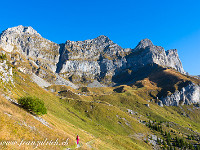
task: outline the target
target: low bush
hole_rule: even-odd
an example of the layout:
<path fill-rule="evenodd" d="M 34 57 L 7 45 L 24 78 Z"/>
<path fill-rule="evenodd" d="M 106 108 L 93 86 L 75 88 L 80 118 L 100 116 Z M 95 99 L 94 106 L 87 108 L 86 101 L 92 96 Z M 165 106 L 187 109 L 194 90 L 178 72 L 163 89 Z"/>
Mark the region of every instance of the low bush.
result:
<path fill-rule="evenodd" d="M 22 106 L 21 107 L 28 111 L 32 113 L 36 113 L 34 114 L 39 115 L 47 114 L 47 110 L 45 106 L 44 107 L 44 102 L 38 98 L 34 97 L 27 96 L 29 97 L 22 97 L 18 99 L 18 103 Z"/>
<path fill-rule="evenodd" d="M 0 57 L 1 60 L 6 60 L 7 56 L 6 58 L 6 54 L 1 54 Z"/>

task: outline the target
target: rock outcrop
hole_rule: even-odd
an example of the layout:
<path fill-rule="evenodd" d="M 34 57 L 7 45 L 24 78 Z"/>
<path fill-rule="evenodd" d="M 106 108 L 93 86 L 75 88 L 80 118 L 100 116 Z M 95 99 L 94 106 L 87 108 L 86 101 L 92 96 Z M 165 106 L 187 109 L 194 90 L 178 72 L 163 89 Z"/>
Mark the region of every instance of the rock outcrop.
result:
<path fill-rule="evenodd" d="M 1 62 L 0 63 L 0 81 L 2 81 L 4 83 L 8 83 L 9 82 L 13 83 L 13 80 L 12 67 L 10 67 L 6 64 L 6 60 L 5 60 Z"/>
<path fill-rule="evenodd" d="M 197 85 L 193 83 L 189 84 L 188 86 L 184 87 L 179 91 L 177 91 L 171 95 L 167 96 L 168 97 L 162 98 L 162 100 L 163 104 L 167 106 L 177 106 L 181 104 L 182 105 L 187 104 L 185 105 L 189 105 L 193 103 L 200 103 L 200 87 Z"/>
<path fill-rule="evenodd" d="M 31 27 L 26 27 L 19 25 L 21 26 L 6 29 L 8 30 L 3 31 L 1 35 L 0 36 L 0 47 L 6 51 L 9 52 L 17 51 L 18 52 L 25 55 L 28 58 L 32 58 L 36 64 L 37 64 L 54 72 L 56 71 L 56 64 L 58 63 L 59 59 L 59 45 L 48 40 L 44 38 L 35 30 Z"/>
<path fill-rule="evenodd" d="M 171 67 L 184 74 L 185 74 L 185 72 L 182 66 L 182 64 L 180 60 L 178 55 L 177 50 L 171 50 L 165 51 L 163 47 L 159 46 L 155 46 L 149 39 L 143 39 L 145 40 L 141 40 L 137 47 L 131 51 L 133 52 L 127 56 L 127 66 L 133 70 L 136 70 L 148 64 L 152 64 L 154 63 L 164 67 Z"/>
<path fill-rule="evenodd" d="M 167 61 L 166 66 L 167 66 L 171 67 L 184 74 L 186 74 L 186 73 L 183 68 L 182 65 L 181 61 L 180 60 L 176 49 L 174 49 L 166 51 Z"/>
<path fill-rule="evenodd" d="M 38 84 L 38 86 L 43 87 L 41 88 L 47 87 L 52 85 L 41 78 L 34 74 L 32 74 L 31 77 L 34 82 Z"/>

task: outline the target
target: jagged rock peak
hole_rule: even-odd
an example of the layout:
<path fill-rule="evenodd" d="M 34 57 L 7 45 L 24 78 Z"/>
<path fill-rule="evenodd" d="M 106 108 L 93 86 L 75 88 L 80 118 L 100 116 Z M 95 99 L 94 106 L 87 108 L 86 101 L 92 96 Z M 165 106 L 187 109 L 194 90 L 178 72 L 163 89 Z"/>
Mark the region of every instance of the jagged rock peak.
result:
<path fill-rule="evenodd" d="M 142 40 L 141 40 L 137 46 L 136 48 L 138 49 L 145 48 L 149 46 L 149 47 L 153 46 L 153 45 L 152 41 L 146 38 Z"/>
<path fill-rule="evenodd" d="M 177 49 L 171 49 L 166 51 L 166 55 L 168 55 L 174 53 L 178 55 L 178 53 Z"/>
<path fill-rule="evenodd" d="M 83 44 L 87 44 L 91 45 L 94 44 L 103 45 L 107 44 L 105 45 L 110 44 L 114 44 L 114 42 L 110 40 L 107 36 L 101 35 L 97 37 L 98 38 L 83 40 L 85 41 L 73 41 L 67 40 L 65 44 L 69 45 L 74 44 L 78 45 L 76 44 L 80 45 L 79 46 Z"/>
<path fill-rule="evenodd" d="M 77 59 L 80 60 L 80 59 L 85 60 L 96 60 L 100 59 L 100 56 L 104 56 L 111 59 L 114 59 L 114 57 L 119 56 L 124 56 L 125 50 L 115 43 L 108 38 L 107 36 L 102 35 L 95 38 L 82 41 L 66 41 L 65 46 L 63 51 L 68 58 L 68 59 L 73 60 Z M 128 51 L 127 48 L 126 51 Z"/>
<path fill-rule="evenodd" d="M 111 41 L 110 40 L 107 36 L 103 35 L 101 35 L 96 38 L 95 39 L 107 41 Z"/>
<path fill-rule="evenodd" d="M 104 44 L 102 45 L 107 44 L 113 44 L 115 43 L 106 36 L 102 35 L 101 35 L 99 36 L 98 37 L 93 39 L 92 41 L 95 43 L 100 44 Z"/>
<path fill-rule="evenodd" d="M 108 37 L 104 35 L 101 35 L 93 39 L 89 39 L 82 41 L 73 41 L 67 40 L 67 42 L 80 42 L 91 41 L 98 40 L 107 41 L 111 41 Z"/>
<path fill-rule="evenodd" d="M 30 58 L 38 65 L 41 66 L 48 68 L 53 71 L 57 70 L 56 69 L 56 64 L 58 63 L 59 59 L 59 45 L 48 40 L 44 38 L 35 30 L 31 27 L 28 27 L 20 25 L 19 26 L 11 28 L 6 29 L 8 30 L 3 31 L 1 35 L 0 36 L 0 47 L 7 52 L 19 52 L 19 53 L 24 55 L 27 59 Z"/>
<path fill-rule="evenodd" d="M 20 25 L 18 26 L 6 29 L 7 30 L 3 31 L 2 35 L 13 34 L 13 33 L 18 34 L 23 34 L 36 35 L 40 36 L 40 34 L 30 26 L 26 27 L 28 26 L 24 26 Z"/>

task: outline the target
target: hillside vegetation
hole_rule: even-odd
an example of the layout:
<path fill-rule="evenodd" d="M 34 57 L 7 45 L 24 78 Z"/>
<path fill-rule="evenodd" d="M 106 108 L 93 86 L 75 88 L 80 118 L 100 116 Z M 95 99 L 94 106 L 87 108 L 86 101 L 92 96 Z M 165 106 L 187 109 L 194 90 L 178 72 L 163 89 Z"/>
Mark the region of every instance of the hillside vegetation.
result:
<path fill-rule="evenodd" d="M 200 128 L 200 117 L 199 108 L 193 105 L 189 106 L 169 107 L 165 106 L 161 108 L 156 102 L 156 98 L 159 92 L 169 90 L 165 83 L 167 77 L 175 78 L 173 84 L 175 89 L 182 83 L 192 81 L 199 82 L 199 81 L 181 74 L 171 69 L 163 69 L 157 74 L 162 74 L 163 78 L 157 78 L 151 75 L 131 85 L 123 85 L 116 87 L 95 88 L 79 89 L 75 90 L 69 87 L 55 85 L 48 88 L 48 91 L 31 82 L 30 76 L 14 69 L 14 84 L 0 84 L 5 87 L 1 89 L 1 95 L 6 95 L 13 99 L 17 99 L 24 96 L 30 96 L 37 97 L 43 100 L 48 111 L 46 115 L 40 116 L 49 123 L 46 126 L 34 118 L 34 116 L 27 112 L 17 105 L 7 100 L 1 96 L 0 112 L 1 114 L 1 125 L 0 129 L 1 135 L 1 141 L 10 140 L 15 140 L 19 142 L 22 138 L 27 141 L 32 140 L 43 140 L 46 138 L 53 140 L 59 139 L 60 141 L 68 139 L 68 145 L 62 146 L 38 146 L 38 149 L 49 149 L 76 148 L 75 141 L 76 134 L 80 135 L 81 145 L 80 149 L 153 149 L 151 143 L 147 142 L 149 137 L 155 135 L 161 139 L 165 139 L 165 136 L 159 132 L 147 126 L 148 122 L 152 121 L 161 125 L 164 133 L 173 131 L 171 134 L 172 138 L 179 137 L 190 143 L 197 144 Z M 34 146 L 27 145 L 21 146 L 4 144 L 0 146 L 4 149 L 19 149 L 24 148 L 33 150 Z M 187 136 L 195 136 L 195 140 L 189 140 Z"/>

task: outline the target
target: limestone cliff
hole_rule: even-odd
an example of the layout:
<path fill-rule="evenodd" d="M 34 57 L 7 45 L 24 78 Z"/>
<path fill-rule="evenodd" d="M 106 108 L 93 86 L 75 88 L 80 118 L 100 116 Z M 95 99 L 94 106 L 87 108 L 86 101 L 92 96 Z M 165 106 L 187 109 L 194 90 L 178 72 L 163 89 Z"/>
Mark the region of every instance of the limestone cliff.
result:
<path fill-rule="evenodd" d="M 32 58 L 37 65 L 42 66 L 49 69 L 54 72 L 56 71 L 56 64 L 58 63 L 59 59 L 59 45 L 48 40 L 44 38 L 35 30 L 31 27 L 26 27 L 20 25 L 20 26 L 6 29 L 8 30 L 3 31 L 1 35 L 0 36 L 0 47 L 6 51 L 9 52 L 17 51 L 18 52 L 25 55 L 28 58 Z"/>
<path fill-rule="evenodd" d="M 39 77 L 43 77 L 46 73 L 45 69 L 50 71 L 52 74 L 58 73 L 62 77 L 68 79 L 75 83 L 81 83 L 85 82 L 87 84 L 91 83 L 96 80 L 108 85 L 112 85 L 116 83 L 113 82 L 113 77 L 117 75 L 120 76 L 124 72 L 128 70 L 135 72 L 142 67 L 146 65 L 154 63 L 164 67 L 171 67 L 177 70 L 182 73 L 185 73 L 182 66 L 181 62 L 178 57 L 177 50 L 171 50 L 165 51 L 163 47 L 159 46 L 155 46 L 149 39 L 145 39 L 139 42 L 135 49 L 127 48 L 123 48 L 118 45 L 112 41 L 107 37 L 102 35 L 94 39 L 82 41 L 68 41 L 64 44 L 57 44 L 48 40 L 44 38 L 31 27 L 25 27 L 20 25 L 16 27 L 10 28 L 2 32 L 0 36 L 0 47 L 6 51 L 11 53 L 18 52 L 23 55 L 30 61 L 38 66 L 37 73 L 41 72 L 43 74 Z"/>
<path fill-rule="evenodd" d="M 57 72 L 60 73 L 64 74 L 65 77 L 70 77 L 76 75 L 74 76 L 84 77 L 82 76 L 92 79 L 96 79 L 100 77 L 109 76 L 113 76 L 115 73 L 116 69 L 121 68 L 125 68 L 126 62 L 125 56 L 132 50 L 130 49 L 124 49 L 120 47 L 120 46 L 116 44 L 107 37 L 102 35 L 92 40 L 78 41 L 77 42 L 71 41 L 67 41 L 63 47 L 61 54 L 60 63 L 58 66 Z"/>
<path fill-rule="evenodd" d="M 128 67 L 134 69 L 132 70 L 137 70 L 137 69 L 142 67 L 148 64 L 152 64 L 154 63 L 164 67 L 171 67 L 184 74 L 185 74 L 185 72 L 182 66 L 182 64 L 180 60 L 178 55 L 177 50 L 171 50 L 165 51 L 163 47 L 159 46 L 155 46 L 149 39 L 144 39 L 143 41 L 142 39 L 136 48 L 132 50 L 132 53 L 127 56 L 127 65 Z"/>
<path fill-rule="evenodd" d="M 5 83 L 11 82 L 12 84 L 13 80 L 12 67 L 10 67 L 6 64 L 6 60 L 2 61 L 0 61 L 0 81 L 1 81 Z"/>
<path fill-rule="evenodd" d="M 152 42 L 148 39 L 145 39 L 140 42 L 135 49 L 129 49 L 131 48 L 124 49 L 119 46 L 112 41 L 106 36 L 100 36 L 92 40 L 78 41 L 77 42 L 71 41 L 67 41 L 63 47 L 60 60 L 61 63 L 58 65 L 57 72 L 62 74 L 64 77 L 69 78 L 73 76 L 84 77 L 91 79 L 97 79 L 110 78 L 110 82 L 113 76 L 118 75 L 124 71 L 128 69 L 135 71 L 146 65 L 155 63 L 161 66 L 166 67 L 171 67 L 175 69 L 184 74 L 185 73 L 180 60 L 178 56 L 177 50 L 171 50 L 165 51 L 163 47 L 159 46 L 154 46 Z M 81 80 L 76 78 L 76 81 Z"/>
<path fill-rule="evenodd" d="M 162 99 L 163 104 L 167 106 L 177 106 L 181 104 L 182 105 L 186 104 L 189 105 L 193 103 L 200 103 L 200 87 L 197 85 L 193 83 L 189 84 L 188 86 L 184 87 L 179 91 L 177 91 L 171 95 L 168 96 Z"/>

